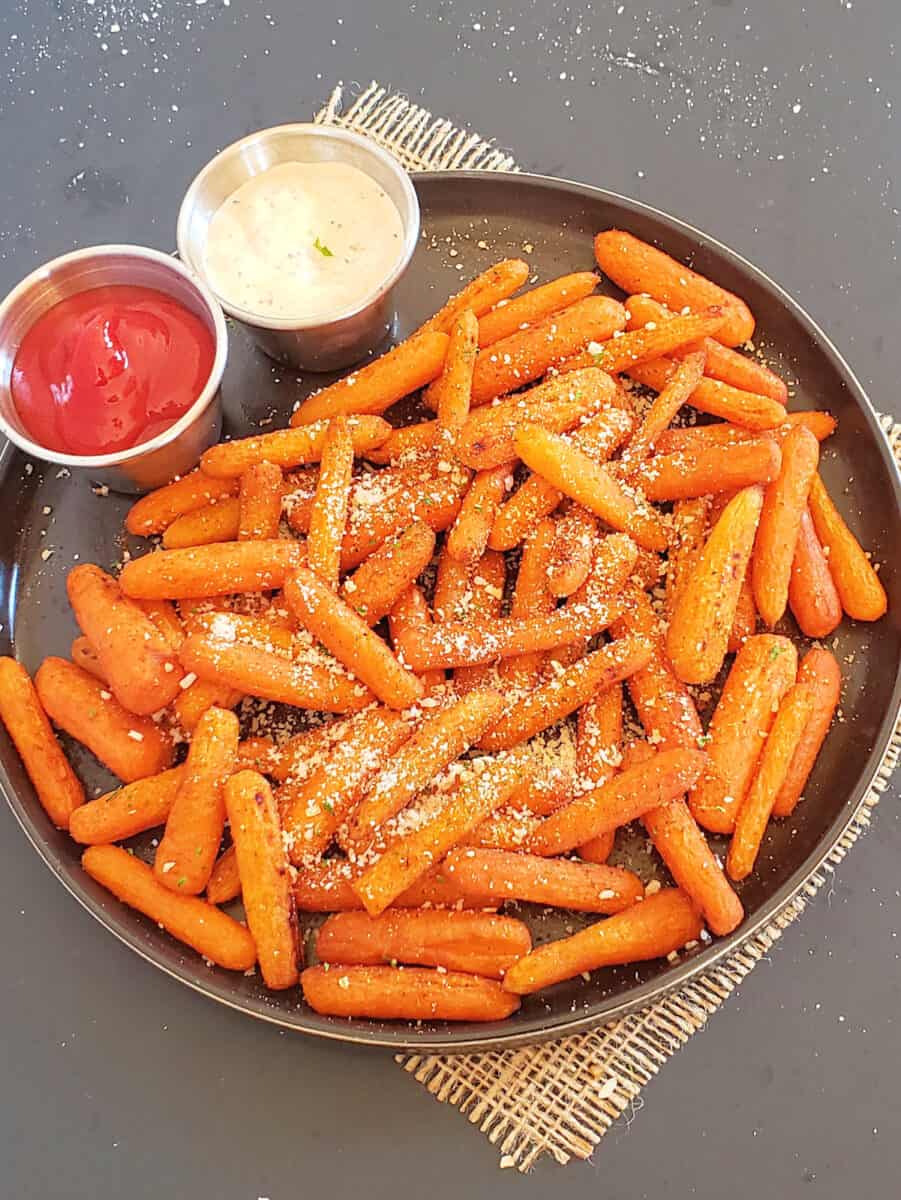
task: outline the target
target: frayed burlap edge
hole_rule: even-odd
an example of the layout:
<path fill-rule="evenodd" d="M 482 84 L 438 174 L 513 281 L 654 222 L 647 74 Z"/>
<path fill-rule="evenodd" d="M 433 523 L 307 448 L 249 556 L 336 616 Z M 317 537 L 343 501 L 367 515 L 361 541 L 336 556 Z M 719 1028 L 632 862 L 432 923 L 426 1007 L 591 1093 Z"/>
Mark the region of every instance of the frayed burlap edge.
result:
<path fill-rule="evenodd" d="M 536 1046 L 497 1052 L 451 1056 L 398 1055 L 396 1060 L 440 1101 L 454 1105 L 484 1132 L 501 1153 L 500 1165 L 526 1171 L 545 1153 L 561 1164 L 589 1157 L 607 1130 L 626 1112 L 636 1110 L 641 1090 L 671 1057 L 707 1020 L 801 914 L 870 823 L 870 815 L 888 785 L 901 753 L 901 726 L 899 722 L 870 788 L 825 863 L 808 877 L 792 900 L 763 930 L 748 939 L 725 963 L 649 1007 L 593 1030 Z M 397 156 L 409 170 L 474 169 L 516 171 L 514 159 L 475 133 L 467 133 L 373 81 L 343 113 L 341 106 L 343 90 L 339 85 L 314 120 L 367 135 Z M 897 460 L 901 457 L 901 427 L 887 418 L 881 420 Z"/>

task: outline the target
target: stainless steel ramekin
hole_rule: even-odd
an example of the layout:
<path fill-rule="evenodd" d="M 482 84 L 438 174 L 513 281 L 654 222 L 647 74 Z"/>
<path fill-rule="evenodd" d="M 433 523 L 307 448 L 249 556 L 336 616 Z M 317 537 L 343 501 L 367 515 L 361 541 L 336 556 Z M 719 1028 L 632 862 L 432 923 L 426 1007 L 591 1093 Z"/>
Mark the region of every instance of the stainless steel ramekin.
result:
<path fill-rule="evenodd" d="M 127 245 L 101 245 L 78 250 L 58 257 L 27 276 L 0 304 L 0 430 L 24 452 L 44 461 L 88 473 L 90 479 L 118 492 L 138 493 L 156 488 L 192 468 L 204 450 L 218 440 L 221 430 L 220 385 L 227 358 L 227 332 L 224 316 L 214 296 L 176 258 L 153 249 Z M 210 377 L 196 401 L 176 423 L 159 435 L 128 450 L 105 455 L 81 456 L 58 453 L 32 441 L 20 420 L 13 403 L 10 386 L 13 362 L 24 335 L 47 310 L 70 296 L 96 287 L 126 284 L 154 288 L 179 302 L 202 320 L 214 338 L 215 355 Z"/>
<path fill-rule="evenodd" d="M 232 305 L 212 288 L 225 312 L 245 325 L 266 354 L 297 369 L 328 372 L 352 365 L 381 342 L 391 328 L 394 317 L 392 290 L 408 265 L 417 244 L 420 225 L 419 203 L 411 181 L 398 160 L 369 140 L 344 130 L 310 124 L 290 124 L 259 131 L 229 146 L 207 164 L 190 185 L 179 210 L 176 241 L 181 259 L 210 286 L 205 266 L 206 241 L 211 218 L 226 199 L 251 177 L 281 163 L 335 161 L 354 166 L 376 180 L 397 207 L 404 230 L 403 254 L 394 271 L 372 293 L 353 306 L 329 316 L 306 321 L 265 317 Z"/>

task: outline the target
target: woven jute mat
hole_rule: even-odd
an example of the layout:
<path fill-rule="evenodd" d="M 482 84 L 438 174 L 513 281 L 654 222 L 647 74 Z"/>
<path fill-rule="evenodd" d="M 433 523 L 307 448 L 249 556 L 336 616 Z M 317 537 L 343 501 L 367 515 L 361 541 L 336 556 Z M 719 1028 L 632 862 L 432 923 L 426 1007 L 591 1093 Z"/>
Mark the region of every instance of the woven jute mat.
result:
<path fill-rule="evenodd" d="M 726 962 L 649 1007 L 595 1029 L 534 1047 L 467 1055 L 398 1055 L 397 1061 L 439 1100 L 455 1106 L 483 1131 L 500 1152 L 500 1165 L 526 1171 L 545 1153 L 561 1164 L 589 1157 L 607 1130 L 628 1110 L 633 1110 L 642 1088 L 724 1002 L 793 921 L 798 919 L 860 836 L 869 828 L 872 812 L 886 788 L 901 754 L 901 721 L 871 785 L 829 859 L 803 883 L 794 899 L 761 931 L 748 939 Z M 365 134 L 396 155 L 408 170 L 519 170 L 513 158 L 477 134 L 465 131 L 373 82 L 344 109 L 342 88 L 338 86 L 314 120 Z M 901 461 L 901 427 L 888 418 L 881 421 L 897 460 Z"/>

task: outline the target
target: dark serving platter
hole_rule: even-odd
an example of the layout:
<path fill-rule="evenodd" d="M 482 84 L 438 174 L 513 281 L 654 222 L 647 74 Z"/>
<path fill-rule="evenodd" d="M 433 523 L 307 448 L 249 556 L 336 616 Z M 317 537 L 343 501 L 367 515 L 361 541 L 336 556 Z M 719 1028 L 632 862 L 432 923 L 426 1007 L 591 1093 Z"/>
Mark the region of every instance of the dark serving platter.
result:
<path fill-rule="evenodd" d="M 240 976 L 207 965 L 145 918 L 125 908 L 80 870 L 78 846 L 49 824 L 6 734 L 0 729 L 0 787 L 40 857 L 75 898 L 129 948 L 192 988 L 257 1018 L 318 1036 L 410 1049 L 460 1051 L 535 1041 L 606 1021 L 651 1001 L 714 965 L 778 912 L 835 846 L 870 784 L 889 740 L 901 699 L 901 575 L 896 558 L 901 539 L 901 480 L 876 415 L 854 374 L 822 331 L 775 283 L 723 245 L 664 213 L 598 188 L 530 175 L 453 172 L 416 177 L 425 232 L 399 294 L 398 338 L 405 335 L 473 275 L 504 256 L 524 256 L 540 280 L 593 266 L 592 235 L 599 229 L 619 225 L 690 263 L 747 300 L 758 319 L 758 342 L 772 364 L 794 383 L 790 408 L 829 408 L 839 419 L 838 433 L 825 444 L 821 471 L 852 527 L 881 566 L 890 604 L 888 615 L 875 625 L 843 624 L 835 647 L 846 679 L 841 711 L 794 818 L 769 829 L 756 872 L 738 888 L 748 917 L 733 935 L 682 954 L 678 961 L 604 970 L 527 999 L 518 1015 L 495 1025 L 391 1024 L 322 1018 L 305 1007 L 299 990 L 275 995 L 264 990 L 258 975 Z M 67 654 L 76 629 L 66 601 L 65 574 L 75 560 L 112 565 L 141 544 L 126 542 L 121 528 L 128 498 L 96 494 L 89 481 L 31 462 L 8 444 L 0 452 L 0 653 L 13 653 L 33 672 L 46 654 Z M 242 436 L 254 429 L 284 426 L 295 402 L 331 377 L 297 375 L 267 360 L 232 324 L 230 358 L 223 385 L 227 435 Z M 93 795 L 109 789 L 114 780 L 83 747 L 68 745 L 76 767 Z M 532 910 L 524 914 L 538 940 L 584 923 L 583 918 Z M 651 871 L 657 866 L 637 838 L 632 850 Z M 133 840 L 137 853 L 151 851 L 151 834 Z"/>

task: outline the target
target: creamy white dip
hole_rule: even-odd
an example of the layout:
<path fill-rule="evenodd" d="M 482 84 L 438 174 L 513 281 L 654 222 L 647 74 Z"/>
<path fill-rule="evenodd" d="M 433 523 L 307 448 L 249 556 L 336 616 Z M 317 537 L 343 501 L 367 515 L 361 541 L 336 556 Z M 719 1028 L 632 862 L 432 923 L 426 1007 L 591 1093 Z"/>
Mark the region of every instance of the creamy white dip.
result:
<path fill-rule="evenodd" d="M 364 172 L 347 164 L 332 162 L 289 162 L 274 166 L 247 181 L 223 203 L 210 221 L 204 264 L 210 285 L 226 303 L 261 316 L 302 321 L 336 314 L 365 299 L 387 279 L 402 258 L 404 234 L 400 213 L 386 192 Z"/>

